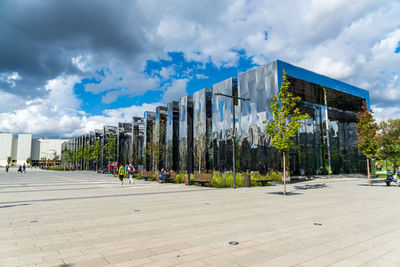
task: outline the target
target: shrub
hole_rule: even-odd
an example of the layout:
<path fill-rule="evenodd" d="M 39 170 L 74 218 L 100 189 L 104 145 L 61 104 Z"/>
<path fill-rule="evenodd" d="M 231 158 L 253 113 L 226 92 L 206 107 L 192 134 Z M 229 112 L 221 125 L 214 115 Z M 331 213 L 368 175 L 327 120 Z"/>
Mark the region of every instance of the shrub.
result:
<path fill-rule="evenodd" d="M 176 176 L 174 180 L 173 181 L 173 182 L 178 184 L 179 183 L 184 183 L 185 181 L 185 175 L 188 173 L 184 172 L 179 172 Z"/>
<path fill-rule="evenodd" d="M 232 187 L 233 185 L 233 173 L 223 173 L 215 172 L 213 175 L 211 183 L 212 186 L 218 188 Z M 243 187 L 244 185 L 244 180 L 245 174 L 241 173 L 237 173 L 236 176 L 236 186 L 239 187 Z"/>
<path fill-rule="evenodd" d="M 136 179 L 140 179 L 138 180 L 144 179 L 142 175 L 140 174 L 142 173 L 136 173 L 138 174 L 133 174 L 133 177 Z"/>

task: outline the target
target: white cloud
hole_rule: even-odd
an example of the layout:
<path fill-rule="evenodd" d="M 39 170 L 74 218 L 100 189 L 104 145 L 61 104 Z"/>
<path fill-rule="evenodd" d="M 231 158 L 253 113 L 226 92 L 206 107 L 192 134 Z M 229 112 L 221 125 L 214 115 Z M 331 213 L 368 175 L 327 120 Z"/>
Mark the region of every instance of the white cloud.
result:
<path fill-rule="evenodd" d="M 16 86 L 16 82 L 17 80 L 21 80 L 21 78 L 18 72 L 7 73 L 7 72 L 5 73 L 0 73 L 0 82 L 4 82 L 10 84 L 11 89 L 12 88 Z"/>
<path fill-rule="evenodd" d="M 169 101 L 177 100 L 181 97 L 187 94 L 186 87 L 189 80 L 185 78 L 186 79 L 179 79 L 175 80 L 168 86 L 167 87 L 165 92 L 164 93 L 163 98 L 163 102 L 166 103 L 171 102 Z"/>
<path fill-rule="evenodd" d="M 208 79 L 209 77 L 207 75 L 201 74 L 196 74 L 196 78 L 199 79 Z"/>

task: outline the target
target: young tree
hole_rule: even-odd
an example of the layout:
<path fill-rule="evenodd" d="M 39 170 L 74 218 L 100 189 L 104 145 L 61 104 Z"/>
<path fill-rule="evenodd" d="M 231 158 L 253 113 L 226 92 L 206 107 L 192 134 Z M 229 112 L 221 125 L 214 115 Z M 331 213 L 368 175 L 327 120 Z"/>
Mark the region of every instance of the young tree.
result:
<path fill-rule="evenodd" d="M 59 161 L 60 157 L 57 153 L 58 152 L 54 152 L 53 157 L 54 166 L 56 166 L 57 162 Z"/>
<path fill-rule="evenodd" d="M 87 169 L 88 171 L 89 161 L 91 160 L 92 154 L 92 146 L 88 143 L 90 142 L 87 142 L 85 147 L 83 151 L 83 157 L 86 171 Z"/>
<path fill-rule="evenodd" d="M 74 160 L 81 168 L 80 164 L 81 166 L 81 162 L 83 158 L 83 152 L 82 147 L 83 146 L 79 145 L 77 150 L 74 153 Z"/>
<path fill-rule="evenodd" d="M 31 164 L 32 162 L 32 161 L 31 157 L 28 157 L 26 161 L 28 163 L 26 164 Z"/>
<path fill-rule="evenodd" d="M 378 153 L 378 157 L 381 159 L 387 159 L 393 163 L 393 169 L 396 165 L 400 165 L 400 119 L 388 119 L 390 120 L 381 122 L 379 126 L 380 130 L 377 137 L 378 147 L 379 148 Z"/>
<path fill-rule="evenodd" d="M 96 171 L 98 171 L 98 164 L 99 158 L 101 154 L 101 149 L 100 140 L 97 140 L 95 146 L 93 146 L 92 150 L 91 159 L 96 165 Z"/>
<path fill-rule="evenodd" d="M 12 160 L 11 156 L 10 156 L 8 157 L 7 158 L 7 162 L 10 166 L 10 164 Z"/>
<path fill-rule="evenodd" d="M 41 157 L 40 160 L 42 165 L 45 165 L 46 161 L 47 163 L 46 157 Z"/>
<path fill-rule="evenodd" d="M 115 137 L 112 133 L 111 135 L 110 133 L 108 141 L 104 146 L 105 158 L 109 161 L 113 160 L 115 155 Z"/>
<path fill-rule="evenodd" d="M 69 149 L 66 147 L 64 147 L 61 152 L 64 159 L 67 163 L 69 167 L 70 170 L 70 164 L 73 160 L 73 154 L 70 149 Z M 65 170 L 65 165 L 64 168 Z"/>
<path fill-rule="evenodd" d="M 359 114 L 358 122 L 356 126 L 357 130 L 358 139 L 355 144 L 360 150 L 364 155 L 367 159 L 367 167 L 368 181 L 368 185 L 371 186 L 370 172 L 369 165 L 369 160 L 375 157 L 378 148 L 377 144 L 377 140 L 376 138 L 379 128 L 373 116 L 373 112 L 368 109 L 365 101 L 363 101 L 362 108 Z"/>
<path fill-rule="evenodd" d="M 274 96 L 270 105 L 273 115 L 273 119 L 269 122 L 263 121 L 267 123 L 265 132 L 271 139 L 271 144 L 282 153 L 283 159 L 283 174 L 284 190 L 283 194 L 286 194 L 286 154 L 290 148 L 294 147 L 294 137 L 297 135 L 301 125 L 300 121 L 309 117 L 309 114 L 301 114 L 299 109 L 295 104 L 301 100 L 301 97 L 296 97 L 289 91 L 290 83 L 287 78 L 285 70 L 283 73 L 283 79 L 280 90 L 277 96 Z"/>

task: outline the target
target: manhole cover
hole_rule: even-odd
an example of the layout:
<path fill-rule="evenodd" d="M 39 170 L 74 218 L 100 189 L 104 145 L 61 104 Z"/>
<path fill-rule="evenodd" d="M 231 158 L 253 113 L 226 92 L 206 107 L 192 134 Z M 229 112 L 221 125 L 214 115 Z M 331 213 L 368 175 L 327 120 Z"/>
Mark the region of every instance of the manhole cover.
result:
<path fill-rule="evenodd" d="M 314 225 L 319 226 L 323 225 L 320 223 L 314 223 Z"/>
<path fill-rule="evenodd" d="M 235 241 L 230 241 L 229 244 L 232 245 L 237 245 L 240 243 Z"/>

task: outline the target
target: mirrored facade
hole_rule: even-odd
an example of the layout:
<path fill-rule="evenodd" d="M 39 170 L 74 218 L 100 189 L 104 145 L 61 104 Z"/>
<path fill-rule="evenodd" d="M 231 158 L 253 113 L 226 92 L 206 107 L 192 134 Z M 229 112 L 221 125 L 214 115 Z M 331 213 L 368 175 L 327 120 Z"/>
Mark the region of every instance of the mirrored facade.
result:
<path fill-rule="evenodd" d="M 144 170 L 150 171 L 153 167 L 152 163 L 153 163 L 152 151 L 153 145 L 153 135 L 154 131 L 153 128 L 155 120 L 155 114 L 154 112 L 146 111 L 144 114 L 144 130 L 143 147 L 144 145 L 143 154 L 143 166 Z"/>
<path fill-rule="evenodd" d="M 201 89 L 193 94 L 193 128 L 194 164 L 194 171 L 201 172 L 212 171 L 213 167 L 213 163 L 212 134 L 212 104 L 211 106 L 212 93 L 211 89 Z"/>
<path fill-rule="evenodd" d="M 119 123 L 118 127 L 104 126 L 103 131 L 95 132 L 77 137 L 66 145 L 75 151 L 87 144 L 94 145 L 96 140 L 100 140 L 103 148 L 108 141 L 111 135 L 115 135 L 117 144 L 113 159 L 123 163 L 132 160 L 136 167 L 143 166 L 147 170 L 158 170 L 164 167 L 177 171 L 199 172 L 216 171 L 231 171 L 233 166 L 233 147 L 232 136 L 235 136 L 234 147 L 236 154 L 236 169 L 240 171 L 253 170 L 263 174 L 273 170 L 281 170 L 282 161 L 281 154 L 273 148 L 266 134 L 264 121 L 269 122 L 273 117 L 270 107 L 273 97 L 279 92 L 284 70 L 291 85 L 289 91 L 302 98 L 298 105 L 302 113 L 307 113 L 311 117 L 301 122 L 301 130 L 295 139 L 297 147 L 289 152 L 289 165 L 292 176 L 303 175 L 351 173 L 366 173 L 365 158 L 354 146 L 357 136 L 356 132 L 357 114 L 361 108 L 362 101 L 366 101 L 369 108 L 369 95 L 367 91 L 331 78 L 292 65 L 282 61 L 277 60 L 237 75 L 239 79 L 231 78 L 212 85 L 212 89 L 203 89 L 196 92 L 191 96 L 185 96 L 176 101 L 170 102 L 167 107 L 157 107 L 155 112 L 146 111 L 143 118 L 134 117 L 132 123 Z M 104 167 L 107 163 L 103 149 L 101 162 Z M 230 96 L 237 96 L 243 99 L 234 102 Z M 233 131 L 233 117 L 235 117 L 235 131 Z M 77 166 L 84 162 L 75 162 Z M 227 96 L 214 95 L 219 93 Z M 154 154 L 154 148 L 159 152 Z"/>
<path fill-rule="evenodd" d="M 144 125 L 143 118 L 137 117 L 133 117 L 132 126 L 132 164 L 138 168 L 138 169 L 142 169 L 143 167 L 143 153 L 144 131 Z M 140 168 L 138 167 L 141 166 Z"/>
<path fill-rule="evenodd" d="M 159 171 L 161 168 L 165 168 L 166 146 L 166 131 L 167 111 L 167 107 L 160 106 L 156 108 L 155 118 L 155 122 L 153 130 L 153 144 L 154 154 L 153 152 L 154 160 L 154 168 Z"/>
<path fill-rule="evenodd" d="M 180 98 L 179 107 L 179 171 L 187 171 L 191 173 L 193 172 L 193 100 L 192 96 L 185 96 Z"/>
<path fill-rule="evenodd" d="M 213 169 L 220 171 L 232 170 L 232 135 L 233 119 L 232 98 L 215 95 L 216 93 L 220 93 L 228 95 L 238 95 L 238 88 L 237 79 L 233 78 L 229 78 L 221 82 L 212 85 L 212 137 L 213 159 Z M 236 129 L 236 133 L 239 125 L 237 117 L 239 118 L 238 108 L 235 104 Z"/>
<path fill-rule="evenodd" d="M 171 170 L 178 171 L 179 167 L 178 161 L 179 163 L 179 101 L 173 101 L 167 104 L 167 113 L 166 136 L 166 169 Z"/>

